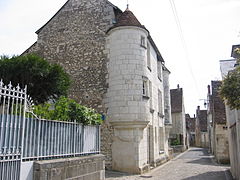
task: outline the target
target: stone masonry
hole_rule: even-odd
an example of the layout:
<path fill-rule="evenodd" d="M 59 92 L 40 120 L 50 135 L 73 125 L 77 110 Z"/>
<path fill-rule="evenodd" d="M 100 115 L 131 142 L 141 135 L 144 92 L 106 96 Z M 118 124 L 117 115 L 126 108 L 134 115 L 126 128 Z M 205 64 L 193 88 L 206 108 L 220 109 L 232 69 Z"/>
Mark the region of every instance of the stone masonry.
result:
<path fill-rule="evenodd" d="M 123 12 L 106 0 L 68 0 L 62 8 L 42 27 L 37 31 L 38 39 L 30 48 L 23 53 L 34 53 L 38 54 L 52 63 L 57 63 L 63 66 L 70 75 L 73 82 L 70 92 L 70 97 L 75 99 L 81 104 L 95 109 L 103 115 L 105 121 L 102 126 L 101 137 L 101 151 L 106 157 L 106 167 L 121 171 L 138 173 L 142 173 L 150 168 L 150 164 L 154 165 L 168 158 L 168 135 L 169 129 L 165 127 L 165 123 L 171 124 L 171 116 L 166 114 L 167 118 L 165 119 L 164 112 L 170 112 L 169 87 L 169 82 L 162 82 L 167 80 L 170 73 L 166 68 L 162 57 L 148 30 L 141 24 L 129 9 Z M 166 73 L 165 79 L 162 72 Z M 168 99 L 166 103 L 163 100 Z"/>
<path fill-rule="evenodd" d="M 107 64 L 108 60 L 107 53 L 105 49 L 106 41 L 106 32 L 113 24 L 116 20 L 117 15 L 122 11 L 106 0 L 68 0 L 58 12 L 43 26 L 36 32 L 38 36 L 37 42 L 33 44 L 30 48 L 26 50 L 23 54 L 32 53 L 38 54 L 52 63 L 59 63 L 70 74 L 72 81 L 72 85 L 69 93 L 70 97 L 76 100 L 81 104 L 95 109 L 100 113 L 106 115 L 107 110 L 104 105 L 103 100 L 108 87 L 107 81 Z M 106 166 L 111 168 L 111 139 L 113 131 L 109 123 L 105 121 L 105 124 L 102 125 L 101 140 L 101 152 L 106 155 Z"/>
<path fill-rule="evenodd" d="M 72 179 L 85 180 L 83 179 L 92 180 L 103 180 L 105 179 L 105 175 L 104 156 L 102 155 L 90 155 L 92 156 L 83 157 L 69 158 L 52 160 L 36 161 L 34 162 L 33 171 L 33 179 L 38 180 L 57 180 Z"/>

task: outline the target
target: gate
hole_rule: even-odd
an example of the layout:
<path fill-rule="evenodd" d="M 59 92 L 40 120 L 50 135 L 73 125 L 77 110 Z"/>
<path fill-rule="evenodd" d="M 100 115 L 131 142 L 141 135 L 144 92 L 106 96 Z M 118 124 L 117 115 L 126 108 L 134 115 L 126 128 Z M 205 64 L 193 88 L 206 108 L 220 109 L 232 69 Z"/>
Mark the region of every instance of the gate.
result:
<path fill-rule="evenodd" d="M 23 137 L 26 106 L 27 98 L 26 89 L 21 89 L 18 84 L 16 88 L 11 85 L 11 83 L 8 85 L 4 85 L 1 79 L 0 84 L 0 180 L 18 180 L 20 177 L 20 170 L 22 158 L 23 144 Z"/>

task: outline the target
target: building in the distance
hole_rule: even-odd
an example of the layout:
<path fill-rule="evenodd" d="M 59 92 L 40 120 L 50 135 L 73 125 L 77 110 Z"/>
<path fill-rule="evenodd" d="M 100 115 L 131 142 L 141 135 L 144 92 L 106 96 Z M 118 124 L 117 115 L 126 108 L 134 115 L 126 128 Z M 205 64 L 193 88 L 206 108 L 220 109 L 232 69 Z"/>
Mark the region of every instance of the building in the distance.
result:
<path fill-rule="evenodd" d="M 183 145 L 183 149 L 186 149 L 186 140 L 187 142 L 186 133 L 186 126 L 185 111 L 183 93 L 183 89 L 179 87 L 179 84 L 176 89 L 172 89 L 170 90 L 171 100 L 171 106 L 172 124 L 172 128 L 170 131 L 170 144 L 173 145 Z"/>
<path fill-rule="evenodd" d="M 152 164 L 152 167 L 160 164 L 168 159 L 168 140 L 169 124 L 171 124 L 170 95 L 168 77 L 170 72 L 166 67 L 160 52 L 152 38 L 147 28 L 142 25 L 128 8 L 123 12 L 117 7 L 106 0 L 68 0 L 60 10 L 43 26 L 36 32 L 38 36 L 37 42 L 32 45 L 25 53 L 36 53 L 52 63 L 57 63 L 63 66 L 65 70 L 69 73 L 73 81 L 73 84 L 70 90 L 70 96 L 82 104 L 94 108 L 105 117 L 105 121 L 102 126 L 101 137 L 101 151 L 106 157 L 106 167 L 120 171 L 135 173 L 140 173 L 148 170 Z"/>
<path fill-rule="evenodd" d="M 200 106 L 198 106 L 196 111 L 196 115 L 195 136 L 195 145 L 198 147 L 209 147 L 209 139 L 207 129 L 207 110 L 200 110 Z"/>
<path fill-rule="evenodd" d="M 214 155 L 217 162 L 222 163 L 228 163 L 230 162 L 229 155 L 229 149 L 228 132 L 225 107 L 224 103 L 220 96 L 219 92 L 219 88 L 220 88 L 222 82 L 220 81 L 211 81 L 211 86 L 208 86 L 208 105 L 207 109 L 208 117 L 208 123 L 209 143 L 210 149 L 211 151 Z"/>
<path fill-rule="evenodd" d="M 196 118 L 194 114 L 194 117 L 190 117 L 190 115 L 188 114 L 185 115 L 186 120 L 186 124 L 187 138 L 188 142 L 186 143 L 190 146 L 195 146 L 195 134 Z"/>

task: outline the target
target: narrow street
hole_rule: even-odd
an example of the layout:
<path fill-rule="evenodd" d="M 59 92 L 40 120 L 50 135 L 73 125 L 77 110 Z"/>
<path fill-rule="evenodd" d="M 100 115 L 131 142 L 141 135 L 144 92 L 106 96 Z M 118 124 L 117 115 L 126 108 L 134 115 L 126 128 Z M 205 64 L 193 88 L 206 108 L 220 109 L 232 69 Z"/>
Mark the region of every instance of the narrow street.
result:
<path fill-rule="evenodd" d="M 154 169 L 150 172 L 142 175 L 132 175 L 110 171 L 106 171 L 106 180 L 141 180 L 145 179 L 158 180 L 232 180 L 229 170 L 229 167 L 216 164 L 212 159 L 212 156 L 208 153 L 206 149 L 200 148 L 192 148 L 184 153 L 179 155 L 174 159 L 159 167 Z"/>

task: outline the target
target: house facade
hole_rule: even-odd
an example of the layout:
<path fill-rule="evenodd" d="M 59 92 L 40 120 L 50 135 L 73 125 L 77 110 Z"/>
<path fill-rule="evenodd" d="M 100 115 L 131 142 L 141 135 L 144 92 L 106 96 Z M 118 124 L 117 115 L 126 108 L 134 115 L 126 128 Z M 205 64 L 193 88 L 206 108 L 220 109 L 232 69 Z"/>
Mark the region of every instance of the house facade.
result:
<path fill-rule="evenodd" d="M 210 149 L 218 163 L 228 163 L 230 162 L 229 155 L 229 147 L 228 134 L 228 130 L 226 118 L 226 114 L 225 107 L 224 103 L 219 94 L 219 89 L 221 85 L 221 81 L 212 81 L 210 86 L 208 86 L 208 106 L 207 110 L 208 116 L 208 123 L 209 143 Z"/>
<path fill-rule="evenodd" d="M 207 110 L 202 110 L 201 111 L 200 106 L 198 106 L 196 111 L 196 115 L 195 134 L 195 145 L 198 147 L 202 147 L 206 148 L 209 147 L 209 138 L 207 130 Z"/>
<path fill-rule="evenodd" d="M 227 124 L 228 128 L 229 146 L 229 151 L 231 168 L 230 170 L 233 176 L 236 180 L 240 180 L 240 170 L 239 172 L 240 166 L 240 155 L 239 157 L 240 151 L 240 111 L 235 109 L 230 109 L 230 107 L 229 106 L 225 104 L 226 110 Z M 220 67 L 223 80 L 228 73 L 228 72 L 234 69 L 237 64 L 237 59 L 239 59 L 239 54 L 238 56 L 235 52 L 235 48 L 239 48 L 240 46 L 240 45 L 233 45 L 231 55 L 234 59 L 225 60 L 221 60 L 220 63 Z"/>
<path fill-rule="evenodd" d="M 186 121 L 186 128 L 188 139 L 187 137 L 188 141 L 187 144 L 189 144 L 189 146 L 195 146 L 195 134 L 196 118 L 194 114 L 194 117 L 190 117 L 190 115 L 188 114 L 185 115 Z"/>
<path fill-rule="evenodd" d="M 186 144 L 187 140 L 186 135 L 186 126 L 185 111 L 183 93 L 183 89 L 179 87 L 179 85 L 178 84 L 177 89 L 172 89 L 170 90 L 171 100 L 171 107 L 172 123 L 172 127 L 170 131 L 170 143 L 173 145 L 177 144 L 173 142 L 177 142 L 176 141 L 182 145 L 183 145 L 183 149 L 186 149 Z"/>
<path fill-rule="evenodd" d="M 38 39 L 25 53 L 35 53 L 43 57 L 52 63 L 57 63 L 63 66 L 65 70 L 69 73 L 73 81 L 73 84 L 70 90 L 70 96 L 82 104 L 95 109 L 104 116 L 104 121 L 101 132 L 101 151 L 106 157 L 106 167 L 110 169 L 126 172 L 139 173 L 149 170 L 150 166 L 155 166 L 167 160 L 169 155 L 168 152 L 168 134 L 171 121 L 170 108 L 170 95 L 168 78 L 170 71 L 166 68 L 162 57 L 148 30 L 142 25 L 128 8 L 123 12 L 118 8 L 106 0 L 69 0 L 65 4 L 46 24 L 37 31 Z"/>

